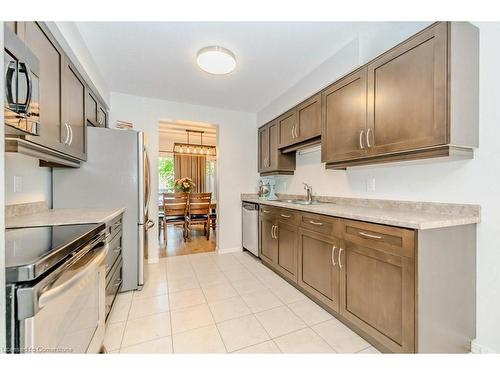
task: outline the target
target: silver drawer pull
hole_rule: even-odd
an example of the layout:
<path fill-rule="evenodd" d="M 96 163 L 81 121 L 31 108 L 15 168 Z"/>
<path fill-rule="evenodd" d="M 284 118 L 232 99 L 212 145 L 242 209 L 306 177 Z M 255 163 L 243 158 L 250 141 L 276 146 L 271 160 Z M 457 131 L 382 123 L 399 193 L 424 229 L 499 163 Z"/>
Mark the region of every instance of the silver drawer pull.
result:
<path fill-rule="evenodd" d="M 122 280 L 120 277 L 119 279 L 117 279 L 114 285 L 115 286 L 117 287 L 118 286 L 121 284 Z"/>
<path fill-rule="evenodd" d="M 309 223 L 314 225 L 321 226 L 324 224 L 321 222 L 317 222 L 310 220 Z"/>
<path fill-rule="evenodd" d="M 281 214 L 280 216 L 284 218 L 291 218 L 291 215 L 289 215 Z"/>
<path fill-rule="evenodd" d="M 118 253 L 122 250 L 120 246 L 118 246 L 114 251 L 114 253 Z"/>
<path fill-rule="evenodd" d="M 363 232 L 358 232 L 358 233 L 360 236 L 372 239 L 380 239 L 384 238 L 382 236 L 374 235 Z"/>
<path fill-rule="evenodd" d="M 265 213 L 269 213 L 270 211 L 263 209 L 262 208 L 262 212 Z"/>

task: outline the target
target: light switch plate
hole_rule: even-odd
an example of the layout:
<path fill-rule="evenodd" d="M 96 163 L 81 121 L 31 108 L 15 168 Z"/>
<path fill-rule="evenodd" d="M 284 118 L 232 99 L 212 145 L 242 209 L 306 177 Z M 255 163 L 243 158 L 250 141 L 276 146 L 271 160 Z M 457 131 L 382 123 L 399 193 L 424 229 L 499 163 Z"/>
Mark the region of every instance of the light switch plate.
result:
<path fill-rule="evenodd" d="M 374 177 L 371 177 L 366 180 L 366 191 L 369 192 L 375 192 L 375 186 L 376 188 L 375 179 Z"/>
<path fill-rule="evenodd" d="M 17 193 L 22 192 L 22 176 L 14 176 L 13 179 L 13 189 L 14 193 Z"/>

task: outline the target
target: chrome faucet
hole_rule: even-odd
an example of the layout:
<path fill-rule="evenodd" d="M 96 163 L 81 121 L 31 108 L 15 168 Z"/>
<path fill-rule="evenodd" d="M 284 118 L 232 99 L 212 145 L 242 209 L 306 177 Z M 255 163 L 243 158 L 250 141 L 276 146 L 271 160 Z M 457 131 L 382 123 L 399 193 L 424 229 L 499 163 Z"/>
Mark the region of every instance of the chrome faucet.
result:
<path fill-rule="evenodd" d="M 309 185 L 303 182 L 304 188 L 306 192 L 306 202 L 307 204 L 311 204 L 312 202 L 312 186 Z"/>

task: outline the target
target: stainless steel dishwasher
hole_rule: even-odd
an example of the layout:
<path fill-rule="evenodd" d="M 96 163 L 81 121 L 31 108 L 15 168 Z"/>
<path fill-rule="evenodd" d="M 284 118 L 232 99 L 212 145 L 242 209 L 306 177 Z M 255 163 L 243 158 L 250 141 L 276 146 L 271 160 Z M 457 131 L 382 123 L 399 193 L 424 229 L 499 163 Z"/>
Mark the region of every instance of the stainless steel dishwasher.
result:
<path fill-rule="evenodd" d="M 258 219 L 259 205 L 255 203 L 242 202 L 242 246 L 244 250 L 247 250 L 259 258 L 258 247 Z"/>

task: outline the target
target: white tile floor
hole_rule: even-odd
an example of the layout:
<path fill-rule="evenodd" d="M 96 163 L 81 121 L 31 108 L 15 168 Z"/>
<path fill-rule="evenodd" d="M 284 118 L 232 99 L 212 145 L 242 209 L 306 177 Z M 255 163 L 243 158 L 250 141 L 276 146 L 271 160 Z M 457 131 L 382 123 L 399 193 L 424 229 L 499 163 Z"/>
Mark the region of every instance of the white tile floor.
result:
<path fill-rule="evenodd" d="M 141 292 L 127 292 L 119 295 L 106 332 L 105 345 L 109 353 L 378 353 L 376 349 L 300 292 L 264 266 L 248 253 L 218 255 L 213 252 L 165 258 L 157 264 L 147 265 L 145 286 Z"/>

